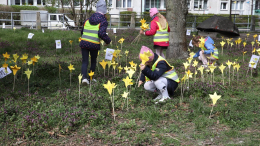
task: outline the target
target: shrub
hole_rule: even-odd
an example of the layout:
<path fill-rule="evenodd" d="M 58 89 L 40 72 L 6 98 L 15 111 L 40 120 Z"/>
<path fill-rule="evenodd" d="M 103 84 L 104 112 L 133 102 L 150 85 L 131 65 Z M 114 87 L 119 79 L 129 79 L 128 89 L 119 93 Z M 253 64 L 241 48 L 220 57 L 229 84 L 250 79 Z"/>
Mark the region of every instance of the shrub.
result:
<path fill-rule="evenodd" d="M 120 17 L 120 21 L 130 21 L 126 23 L 127 22 L 121 22 L 121 26 L 128 26 L 129 25 L 130 27 L 131 15 L 133 13 L 135 13 L 135 16 L 136 14 L 136 12 L 130 11 L 123 11 L 125 12 L 120 12 L 121 16 Z M 135 17 L 136 20 L 136 16 Z M 125 15 L 126 14 L 128 15 Z"/>
<path fill-rule="evenodd" d="M 35 6 L 24 6 L 12 5 L 11 8 L 12 8 L 14 12 L 20 12 L 20 10 L 39 10 L 39 8 Z"/>
<path fill-rule="evenodd" d="M 56 13 L 57 12 L 57 8 L 48 6 L 45 6 L 45 9 L 50 13 Z"/>

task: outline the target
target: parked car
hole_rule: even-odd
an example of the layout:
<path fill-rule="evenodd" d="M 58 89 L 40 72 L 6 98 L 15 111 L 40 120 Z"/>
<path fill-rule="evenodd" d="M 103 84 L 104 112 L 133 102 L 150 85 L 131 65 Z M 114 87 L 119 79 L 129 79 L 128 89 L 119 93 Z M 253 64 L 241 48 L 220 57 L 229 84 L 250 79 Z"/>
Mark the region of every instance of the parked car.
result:
<path fill-rule="evenodd" d="M 75 27 L 75 25 L 74 21 L 69 18 L 69 17 L 64 14 L 56 13 L 48 13 L 48 11 L 40 10 L 21 10 L 21 18 L 20 16 L 21 24 L 22 26 L 26 26 L 31 27 L 31 26 L 35 27 L 36 26 L 37 12 L 40 12 L 41 26 L 50 29 L 61 29 L 69 27 Z"/>

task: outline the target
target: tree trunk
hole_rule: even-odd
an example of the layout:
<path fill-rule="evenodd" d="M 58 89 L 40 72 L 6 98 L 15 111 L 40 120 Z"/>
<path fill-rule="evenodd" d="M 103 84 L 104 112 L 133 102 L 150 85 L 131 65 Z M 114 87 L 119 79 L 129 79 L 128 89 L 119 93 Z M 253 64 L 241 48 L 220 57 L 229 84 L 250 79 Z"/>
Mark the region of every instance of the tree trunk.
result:
<path fill-rule="evenodd" d="M 186 16 L 188 12 L 186 1 L 187 0 L 166 0 L 166 18 L 169 24 L 170 29 L 169 42 L 170 45 L 167 50 L 166 57 L 168 59 L 175 58 L 173 59 L 178 59 L 187 58 L 188 56 L 186 38 Z"/>

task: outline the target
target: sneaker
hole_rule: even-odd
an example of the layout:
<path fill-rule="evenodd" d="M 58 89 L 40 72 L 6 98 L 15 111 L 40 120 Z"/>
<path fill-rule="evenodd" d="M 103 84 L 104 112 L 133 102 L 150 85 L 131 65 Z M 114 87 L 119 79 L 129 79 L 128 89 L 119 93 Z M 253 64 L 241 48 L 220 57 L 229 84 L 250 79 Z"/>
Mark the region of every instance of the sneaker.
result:
<path fill-rule="evenodd" d="M 153 98 L 154 101 L 159 100 L 163 97 L 162 96 L 160 93 L 154 100 Z"/>
<path fill-rule="evenodd" d="M 170 97 L 162 97 L 159 101 L 154 104 L 158 104 L 159 102 L 163 102 L 168 99 L 170 99 Z"/>
<path fill-rule="evenodd" d="M 88 85 L 89 84 L 89 80 L 87 79 L 83 79 L 82 81 L 82 85 Z"/>

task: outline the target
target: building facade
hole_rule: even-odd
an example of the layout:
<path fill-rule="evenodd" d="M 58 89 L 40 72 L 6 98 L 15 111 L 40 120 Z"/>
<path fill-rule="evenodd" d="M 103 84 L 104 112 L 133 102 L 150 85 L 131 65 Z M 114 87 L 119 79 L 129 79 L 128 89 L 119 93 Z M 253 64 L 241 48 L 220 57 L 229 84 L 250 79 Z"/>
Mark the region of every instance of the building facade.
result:
<path fill-rule="evenodd" d="M 230 3 L 230 0 L 186 0 L 189 13 L 202 14 L 229 14 L 230 12 L 230 5 L 231 5 L 231 12 L 233 14 L 246 15 L 251 15 L 251 11 L 253 7 L 252 15 L 260 14 L 260 0 L 232 0 L 231 4 Z M 166 0 L 107 0 L 109 3 L 110 14 L 119 14 L 119 12 L 124 11 L 133 11 L 137 13 L 139 15 L 143 12 L 148 12 L 151 8 L 156 7 L 161 12 L 167 11 L 166 10 Z M 0 0 L 0 4 L 7 5 L 25 5 L 42 6 L 49 5 L 46 0 Z M 79 2 L 75 1 L 75 7 L 79 9 Z M 55 6 L 57 7 L 61 7 L 58 2 L 57 2 Z M 84 4 L 85 6 L 86 1 L 87 0 L 84 0 Z M 95 7 L 93 7 L 93 10 L 95 10 Z M 69 7 L 69 5 L 66 6 Z"/>

